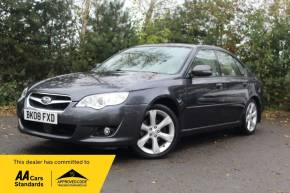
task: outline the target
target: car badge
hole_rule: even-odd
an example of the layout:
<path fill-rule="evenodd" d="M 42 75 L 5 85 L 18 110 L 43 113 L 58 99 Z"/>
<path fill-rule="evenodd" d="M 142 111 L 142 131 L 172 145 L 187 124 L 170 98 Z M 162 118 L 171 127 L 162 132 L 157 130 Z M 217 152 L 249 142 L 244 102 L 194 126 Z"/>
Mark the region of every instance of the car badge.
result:
<path fill-rule="evenodd" d="M 45 96 L 41 98 L 41 102 L 45 105 L 49 105 L 51 103 L 52 99 L 50 98 L 51 97 Z"/>

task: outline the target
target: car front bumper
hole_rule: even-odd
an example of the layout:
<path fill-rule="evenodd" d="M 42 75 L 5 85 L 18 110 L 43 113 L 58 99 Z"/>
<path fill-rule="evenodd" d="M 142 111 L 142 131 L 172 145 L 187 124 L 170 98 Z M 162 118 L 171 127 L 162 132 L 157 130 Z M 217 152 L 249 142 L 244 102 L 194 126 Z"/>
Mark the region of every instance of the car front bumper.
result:
<path fill-rule="evenodd" d="M 18 127 L 21 132 L 27 134 L 44 138 L 76 143 L 90 143 L 102 146 L 127 146 L 136 143 L 138 136 L 138 134 L 147 106 L 146 104 L 138 105 L 123 105 L 111 106 L 98 110 L 87 108 L 76 108 L 75 106 L 76 102 L 72 102 L 63 112 L 58 112 L 58 125 L 53 125 L 28 121 L 24 120 L 24 109 L 27 108 L 24 100 L 17 102 Z M 111 134 L 108 136 L 104 136 L 103 131 L 106 127 L 111 129 Z M 35 110 L 33 107 L 31 110 Z"/>

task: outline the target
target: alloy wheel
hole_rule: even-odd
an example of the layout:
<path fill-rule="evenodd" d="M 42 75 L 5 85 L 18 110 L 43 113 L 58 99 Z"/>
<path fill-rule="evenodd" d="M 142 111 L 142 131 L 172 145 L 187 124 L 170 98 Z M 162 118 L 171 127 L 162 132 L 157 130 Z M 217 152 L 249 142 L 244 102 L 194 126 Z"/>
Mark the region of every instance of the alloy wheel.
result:
<path fill-rule="evenodd" d="M 155 155 L 160 154 L 167 150 L 171 145 L 173 142 L 175 135 L 175 126 L 172 118 L 165 112 L 161 110 L 153 109 L 147 112 L 142 124 L 140 132 L 140 136 L 137 142 L 137 146 L 144 152 L 151 155 Z"/>
<path fill-rule="evenodd" d="M 255 130 L 257 122 L 257 114 L 258 116 L 256 104 L 254 102 L 250 102 L 247 108 L 246 115 L 246 127 L 249 132 L 253 132 Z"/>

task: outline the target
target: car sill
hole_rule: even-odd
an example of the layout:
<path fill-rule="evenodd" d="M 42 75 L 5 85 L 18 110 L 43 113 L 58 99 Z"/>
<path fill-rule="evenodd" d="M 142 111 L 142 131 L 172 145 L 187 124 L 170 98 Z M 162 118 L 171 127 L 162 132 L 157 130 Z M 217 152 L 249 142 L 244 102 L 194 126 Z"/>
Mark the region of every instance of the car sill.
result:
<path fill-rule="evenodd" d="M 182 132 L 185 133 L 189 132 L 198 131 L 200 130 L 213 128 L 222 127 L 230 126 L 239 124 L 241 122 L 239 121 L 236 121 L 232 122 L 224 123 L 212 125 L 200 127 L 191 128 L 187 129 L 183 129 Z"/>

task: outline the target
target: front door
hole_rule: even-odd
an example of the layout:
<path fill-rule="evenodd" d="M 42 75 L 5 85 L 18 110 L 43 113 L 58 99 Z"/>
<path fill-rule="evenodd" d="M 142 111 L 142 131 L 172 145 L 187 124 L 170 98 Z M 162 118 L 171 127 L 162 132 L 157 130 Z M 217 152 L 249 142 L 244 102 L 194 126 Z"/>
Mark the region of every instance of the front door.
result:
<path fill-rule="evenodd" d="M 223 84 L 221 83 L 220 70 L 216 56 L 214 50 L 207 49 L 203 49 L 198 51 L 194 60 L 191 69 L 196 65 L 207 65 L 211 66 L 212 70 L 212 76 L 204 77 L 194 77 L 187 80 L 187 94 L 185 104 L 185 108 L 183 121 L 183 125 L 184 129 L 196 129 L 220 124 L 225 122 L 222 119 L 222 114 L 224 105 L 222 96 L 223 88 Z"/>

